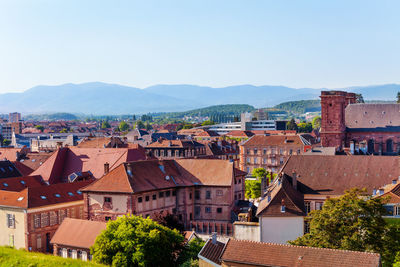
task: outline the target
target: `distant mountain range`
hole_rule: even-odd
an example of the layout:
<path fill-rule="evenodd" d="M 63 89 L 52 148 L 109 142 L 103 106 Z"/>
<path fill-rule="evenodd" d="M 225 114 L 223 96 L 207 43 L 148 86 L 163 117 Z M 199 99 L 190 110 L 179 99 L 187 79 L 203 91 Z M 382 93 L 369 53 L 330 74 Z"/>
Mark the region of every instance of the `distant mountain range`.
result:
<path fill-rule="evenodd" d="M 107 114 L 111 115 L 120 114 L 136 114 L 152 112 L 169 112 L 182 111 L 214 105 L 229 104 L 248 104 L 257 107 L 271 107 L 280 103 L 289 101 L 318 99 L 321 90 L 330 90 L 328 89 L 320 89 L 304 88 L 298 89 L 281 86 L 264 86 L 242 85 L 219 88 L 205 87 L 193 85 L 157 85 L 142 89 L 120 85 L 97 82 L 78 84 L 67 84 L 55 86 L 37 86 L 20 93 L 10 93 L 0 94 L 0 113 L 6 113 L 14 111 L 18 111 L 25 114 L 61 112 L 92 114 L 96 115 Z M 394 100 L 400 89 L 399 83 L 373 86 L 353 87 L 337 90 L 344 90 L 361 93 L 366 100 Z"/>

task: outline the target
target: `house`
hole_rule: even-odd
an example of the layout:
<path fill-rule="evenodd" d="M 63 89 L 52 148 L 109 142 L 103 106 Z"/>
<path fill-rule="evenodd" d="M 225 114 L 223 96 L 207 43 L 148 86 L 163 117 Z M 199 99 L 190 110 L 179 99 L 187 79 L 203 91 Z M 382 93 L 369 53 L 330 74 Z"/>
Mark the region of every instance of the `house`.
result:
<path fill-rule="evenodd" d="M 277 172 L 283 165 L 290 155 L 298 155 L 304 152 L 307 148 L 311 148 L 311 143 L 300 135 L 255 135 L 248 140 L 240 144 L 240 169 L 251 174 L 254 168 L 263 168 L 271 172 Z"/>
<path fill-rule="evenodd" d="M 72 134 L 71 134 L 64 138 L 57 136 L 50 135 L 48 139 L 41 139 L 43 138 L 39 137 L 36 139 L 31 139 L 30 142 L 30 147 L 32 152 L 49 151 L 53 151 L 58 149 L 59 148 L 69 146 L 73 146 L 77 145 L 78 139 L 77 137 Z"/>
<path fill-rule="evenodd" d="M 400 151 L 400 104 L 377 103 L 361 103 L 358 99 L 356 94 L 342 91 L 322 91 L 320 96 L 321 100 L 321 128 L 320 135 L 322 146 L 326 146 L 335 147 L 340 150 L 346 147 L 350 147 L 352 142 L 356 145 L 360 144 L 364 149 L 364 154 L 387 155 L 398 155 Z"/>
<path fill-rule="evenodd" d="M 156 158 L 163 159 L 186 158 L 191 158 L 200 156 L 204 156 L 206 154 L 204 145 L 196 141 L 190 140 L 173 140 L 159 139 L 158 141 L 154 142 L 149 145 L 145 147 L 146 151 L 149 156 L 153 156 Z"/>
<path fill-rule="evenodd" d="M 230 239 L 225 244 L 212 239 L 209 239 L 198 255 L 200 267 L 217 266 L 229 267 L 258 266 L 275 266 L 283 267 L 302 266 L 325 267 L 334 267 L 338 266 L 347 267 L 359 266 L 368 267 L 381 267 L 381 258 L 379 254 L 375 253 L 344 250 L 287 245 Z"/>
<path fill-rule="evenodd" d="M 178 159 L 174 160 L 153 160 L 130 162 L 121 164 L 92 184 L 82 189 L 85 201 L 85 217 L 91 220 L 106 221 L 127 214 L 132 214 L 147 217 L 162 211 L 167 211 L 177 216 L 187 229 L 194 229 L 198 232 L 206 233 L 216 231 L 228 235 L 232 233 L 231 214 L 236 202 L 244 198 L 244 173 L 234 168 L 233 163 L 226 160 L 198 159 Z"/>
<path fill-rule="evenodd" d="M 200 133 L 195 135 L 193 138 L 198 141 L 217 141 L 220 137 L 221 136 L 217 133 L 213 131 L 204 131 Z"/>
<path fill-rule="evenodd" d="M 141 147 L 139 145 L 137 149 L 123 148 L 89 148 L 67 147 L 59 149 L 52 154 L 38 169 L 34 171 L 31 175 L 40 175 L 47 182 L 51 184 L 65 182 L 69 179 L 70 176 L 80 175 L 84 172 L 90 171 L 93 176 L 98 179 L 104 175 L 104 173 L 116 167 L 123 162 L 130 161 L 141 160 L 146 159 L 145 150 Z"/>
<path fill-rule="evenodd" d="M 50 242 L 51 238 L 65 217 L 67 217 L 83 219 L 83 197 L 80 189 L 90 184 L 93 180 L 88 180 L 80 182 L 50 185 L 28 187 L 18 192 L 1 190 L 0 193 L 0 246 L 8 245 L 17 248 L 23 248 L 30 251 L 49 252 L 53 251 Z"/>
<path fill-rule="evenodd" d="M 398 179 L 393 179 L 391 183 L 383 186 L 377 189 L 374 189 L 372 193 L 372 197 L 377 198 L 383 198 L 388 199 L 384 206 L 386 208 L 387 212 L 387 217 L 390 218 L 400 218 L 400 177 L 399 175 Z"/>
<path fill-rule="evenodd" d="M 84 261 L 91 260 L 90 247 L 94 245 L 96 239 L 99 234 L 106 229 L 106 222 L 83 220 L 81 219 L 65 218 L 53 236 L 50 242 L 53 246 L 53 254 L 66 258 L 80 259 Z"/>
<path fill-rule="evenodd" d="M 88 137 L 81 140 L 77 146 L 77 147 L 82 148 L 124 148 L 128 147 L 127 143 L 125 141 L 118 137 Z"/>
<path fill-rule="evenodd" d="M 265 242 L 285 243 L 289 240 L 293 240 L 307 232 L 309 228 L 308 224 L 304 222 L 304 218 L 310 211 L 321 209 L 325 200 L 331 197 L 338 197 L 344 194 L 346 190 L 354 188 L 366 188 L 366 195 L 371 195 L 383 185 L 391 183 L 400 176 L 400 161 L 398 157 L 349 156 L 344 155 L 330 156 L 302 155 L 292 155 L 282 168 L 278 176 L 263 193 L 263 197 L 256 212 L 260 222 L 260 241 Z"/>

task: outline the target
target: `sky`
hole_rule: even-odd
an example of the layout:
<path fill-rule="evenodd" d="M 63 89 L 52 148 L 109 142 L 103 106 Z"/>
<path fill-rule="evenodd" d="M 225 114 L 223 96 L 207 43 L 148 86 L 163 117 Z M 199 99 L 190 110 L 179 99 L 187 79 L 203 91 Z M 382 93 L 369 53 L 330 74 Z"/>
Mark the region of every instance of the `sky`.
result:
<path fill-rule="evenodd" d="M 337 0 L 333 1 L 309 0 L 253 0 L 249 1 L 201 0 L 118 1 L 64 0 L 0 0 L 0 93 L 23 91 L 38 85 L 51 85 L 99 81 L 126 85 L 141 88 L 157 84 L 192 84 L 219 87 L 242 84 L 265 85 L 283 85 L 298 88 L 340 88 L 350 86 L 395 83 L 400 83 L 400 1 Z"/>

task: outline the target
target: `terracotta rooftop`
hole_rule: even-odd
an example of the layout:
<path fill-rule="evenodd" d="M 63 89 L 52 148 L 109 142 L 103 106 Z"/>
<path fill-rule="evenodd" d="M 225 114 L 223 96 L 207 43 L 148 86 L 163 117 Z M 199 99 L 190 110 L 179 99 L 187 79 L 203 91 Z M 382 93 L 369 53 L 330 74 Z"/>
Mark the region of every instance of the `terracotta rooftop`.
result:
<path fill-rule="evenodd" d="M 26 176 L 22 177 L 4 178 L 0 180 L 0 190 L 13 191 L 20 191 L 26 188 L 31 187 L 35 187 L 45 185 L 45 184 L 40 176 Z"/>
<path fill-rule="evenodd" d="M 109 163 L 110 170 L 118 166 L 123 162 L 141 160 L 146 158 L 144 149 L 141 146 L 139 149 L 117 148 L 84 148 L 70 147 L 59 149 L 44 163 L 35 171 L 31 175 L 41 175 L 46 182 L 55 183 L 65 181 L 69 175 L 75 172 L 85 172 L 90 171 L 96 179 L 100 178 L 104 173 L 104 164 Z"/>
<path fill-rule="evenodd" d="M 221 257 L 225 247 L 225 243 L 220 242 L 218 241 L 214 244 L 210 238 L 203 247 L 199 253 L 199 258 L 203 257 L 212 262 L 216 264 L 221 265 Z"/>
<path fill-rule="evenodd" d="M 97 181 L 82 190 L 83 191 L 108 192 L 113 192 L 132 193 L 156 190 L 166 188 L 173 188 L 179 186 L 208 185 L 221 186 L 230 186 L 232 183 L 234 173 L 235 175 L 233 164 L 227 160 L 201 159 L 180 159 L 178 160 L 153 160 L 130 162 L 122 164 Z"/>
<path fill-rule="evenodd" d="M 229 137 L 250 137 L 254 135 L 255 134 L 250 131 L 246 131 L 234 130 L 235 131 L 231 131 L 226 134 L 225 135 Z"/>
<path fill-rule="evenodd" d="M 355 156 L 338 155 L 334 156 L 298 155 L 292 155 L 282 168 L 282 172 L 291 177 L 294 170 L 297 174 L 298 190 L 304 194 L 342 195 L 344 191 L 355 187 L 362 188 L 366 188 L 368 193 L 372 194 L 373 189 L 377 189 L 386 184 L 390 184 L 393 179 L 397 179 L 400 175 L 400 168 L 399 157 L 381 156 L 363 156 L 359 155 Z"/>
<path fill-rule="evenodd" d="M 222 262 L 231 263 L 237 265 L 242 264 L 248 266 L 288 266 L 286 267 L 299 266 L 328 267 L 337 267 L 335 266 L 348 267 L 360 266 L 367 267 L 377 267 L 381 266 L 380 255 L 376 253 L 362 252 L 343 250 L 308 247 L 258 242 L 230 239 L 226 245 L 221 258 Z"/>
<path fill-rule="evenodd" d="M 42 152 L 38 153 L 29 153 L 22 159 L 19 162 L 25 165 L 31 169 L 34 170 L 38 169 L 53 153 L 53 152 L 47 153 L 49 152 Z"/>
<path fill-rule="evenodd" d="M 216 137 L 220 136 L 219 134 L 213 131 L 205 131 L 201 132 L 195 136 L 202 137 Z"/>
<path fill-rule="evenodd" d="M 248 140 L 243 143 L 242 142 L 242 146 L 301 146 L 305 145 L 305 139 L 303 139 L 298 135 L 272 135 L 268 136 L 260 135 L 255 135 Z"/>
<path fill-rule="evenodd" d="M 145 147 L 148 148 L 166 148 L 170 147 L 177 148 L 192 148 L 197 147 L 204 146 L 204 145 L 198 142 L 190 140 L 169 140 L 161 139 L 163 140 L 156 141 Z"/>
<path fill-rule="evenodd" d="M 34 170 L 29 167 L 21 162 L 19 161 L 14 161 L 12 162 L 17 169 L 21 174 L 21 175 L 26 176 L 30 175 Z"/>
<path fill-rule="evenodd" d="M 7 160 L 1 160 L 0 163 L 0 181 L 1 179 L 2 178 L 19 177 L 23 176 L 22 175 L 18 170 L 13 163 Z"/>
<path fill-rule="evenodd" d="M 91 246 L 93 246 L 97 237 L 102 231 L 106 229 L 106 223 L 104 222 L 84 220 L 68 218 L 65 218 L 62 223 L 58 228 L 51 240 L 50 243 L 59 245 L 63 246 L 67 246 L 77 248 L 81 248 L 90 249 Z"/>
<path fill-rule="evenodd" d="M 345 120 L 347 128 L 373 128 L 391 126 L 400 126 L 400 104 L 351 104 L 346 107 L 345 112 Z"/>
<path fill-rule="evenodd" d="M 80 189 L 89 184 L 94 180 L 86 180 L 88 181 L 83 181 L 71 183 L 63 183 L 51 185 L 47 185 L 36 187 L 26 188 L 19 192 L 4 191 L 0 191 L 0 206 L 7 206 L 25 208 L 31 208 L 51 205 L 68 202 L 75 201 L 83 200 L 82 192 L 81 194 Z"/>
<path fill-rule="evenodd" d="M 291 182 L 290 182 L 285 178 L 275 180 L 273 185 L 269 189 L 266 194 L 265 198 L 261 201 L 257 209 L 257 217 L 261 214 L 264 216 L 277 216 L 281 217 L 294 216 L 305 216 L 304 198 L 302 194 L 296 190 L 294 188 Z M 285 212 L 280 211 L 283 204 L 285 207 Z"/>

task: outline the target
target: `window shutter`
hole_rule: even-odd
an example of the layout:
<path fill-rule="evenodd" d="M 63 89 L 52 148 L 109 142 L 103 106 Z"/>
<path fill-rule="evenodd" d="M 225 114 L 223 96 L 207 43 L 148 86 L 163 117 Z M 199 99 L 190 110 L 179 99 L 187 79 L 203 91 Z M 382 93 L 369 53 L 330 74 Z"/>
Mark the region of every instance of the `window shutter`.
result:
<path fill-rule="evenodd" d="M 13 213 L 12 217 L 13 227 L 14 229 L 16 227 L 15 222 L 15 215 Z"/>

